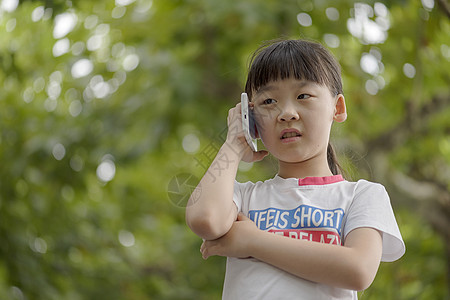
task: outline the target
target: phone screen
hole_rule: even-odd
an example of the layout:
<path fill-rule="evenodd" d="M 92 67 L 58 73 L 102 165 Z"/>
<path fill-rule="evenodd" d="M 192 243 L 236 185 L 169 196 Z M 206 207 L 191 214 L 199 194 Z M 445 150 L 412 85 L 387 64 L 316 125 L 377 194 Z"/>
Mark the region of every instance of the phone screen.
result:
<path fill-rule="evenodd" d="M 249 145 L 254 152 L 258 151 L 257 150 L 256 129 L 256 124 L 254 119 L 252 110 L 249 107 L 248 97 L 246 93 L 242 93 L 241 96 L 241 103 L 242 123 L 243 129 L 246 140 Z"/>

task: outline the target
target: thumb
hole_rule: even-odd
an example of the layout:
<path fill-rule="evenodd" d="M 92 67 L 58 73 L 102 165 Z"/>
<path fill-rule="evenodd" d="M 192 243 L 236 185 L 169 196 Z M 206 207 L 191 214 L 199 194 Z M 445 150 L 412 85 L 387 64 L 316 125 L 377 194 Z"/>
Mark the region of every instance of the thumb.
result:
<path fill-rule="evenodd" d="M 260 161 L 269 154 L 268 151 L 264 150 L 260 150 L 262 151 L 254 152 L 253 155 L 254 161 Z"/>

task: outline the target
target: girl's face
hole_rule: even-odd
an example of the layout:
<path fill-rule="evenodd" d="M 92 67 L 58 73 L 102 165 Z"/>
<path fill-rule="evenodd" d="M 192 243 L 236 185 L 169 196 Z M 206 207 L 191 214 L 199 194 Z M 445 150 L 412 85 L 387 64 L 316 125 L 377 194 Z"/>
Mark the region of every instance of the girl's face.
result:
<path fill-rule="evenodd" d="M 317 84 L 313 82 L 289 78 L 270 82 L 255 92 L 252 100 L 254 107 L 253 111 L 258 127 L 259 135 L 268 151 L 281 162 L 290 163 L 298 163 L 306 161 L 316 160 L 322 164 L 327 163 L 326 156 L 330 132 L 333 121 L 343 122 L 346 118 L 345 102 L 342 95 L 333 96 L 326 86 Z"/>

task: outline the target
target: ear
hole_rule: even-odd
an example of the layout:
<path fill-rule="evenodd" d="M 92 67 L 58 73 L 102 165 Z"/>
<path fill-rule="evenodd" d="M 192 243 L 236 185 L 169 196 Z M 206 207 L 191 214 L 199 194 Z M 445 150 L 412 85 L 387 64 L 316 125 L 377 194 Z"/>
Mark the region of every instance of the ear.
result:
<path fill-rule="evenodd" d="M 343 95 L 341 94 L 340 94 L 336 96 L 336 101 L 334 113 L 333 120 L 340 123 L 345 121 L 347 117 L 346 107 L 345 103 L 345 99 Z"/>

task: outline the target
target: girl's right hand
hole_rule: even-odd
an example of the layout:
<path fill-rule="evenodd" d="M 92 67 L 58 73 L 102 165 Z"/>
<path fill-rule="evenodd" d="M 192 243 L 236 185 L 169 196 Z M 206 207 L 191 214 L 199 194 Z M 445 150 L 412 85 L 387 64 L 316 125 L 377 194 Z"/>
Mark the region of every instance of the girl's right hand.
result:
<path fill-rule="evenodd" d="M 253 152 L 247 142 L 245 138 L 243 129 L 242 124 L 241 107 L 241 103 L 238 103 L 237 105 L 229 110 L 228 119 L 227 117 L 228 129 L 227 138 L 225 144 L 229 146 L 235 152 L 240 156 L 242 161 L 249 162 L 253 162 L 262 160 L 266 156 L 268 155 L 268 151 L 262 150 L 257 152 Z"/>

